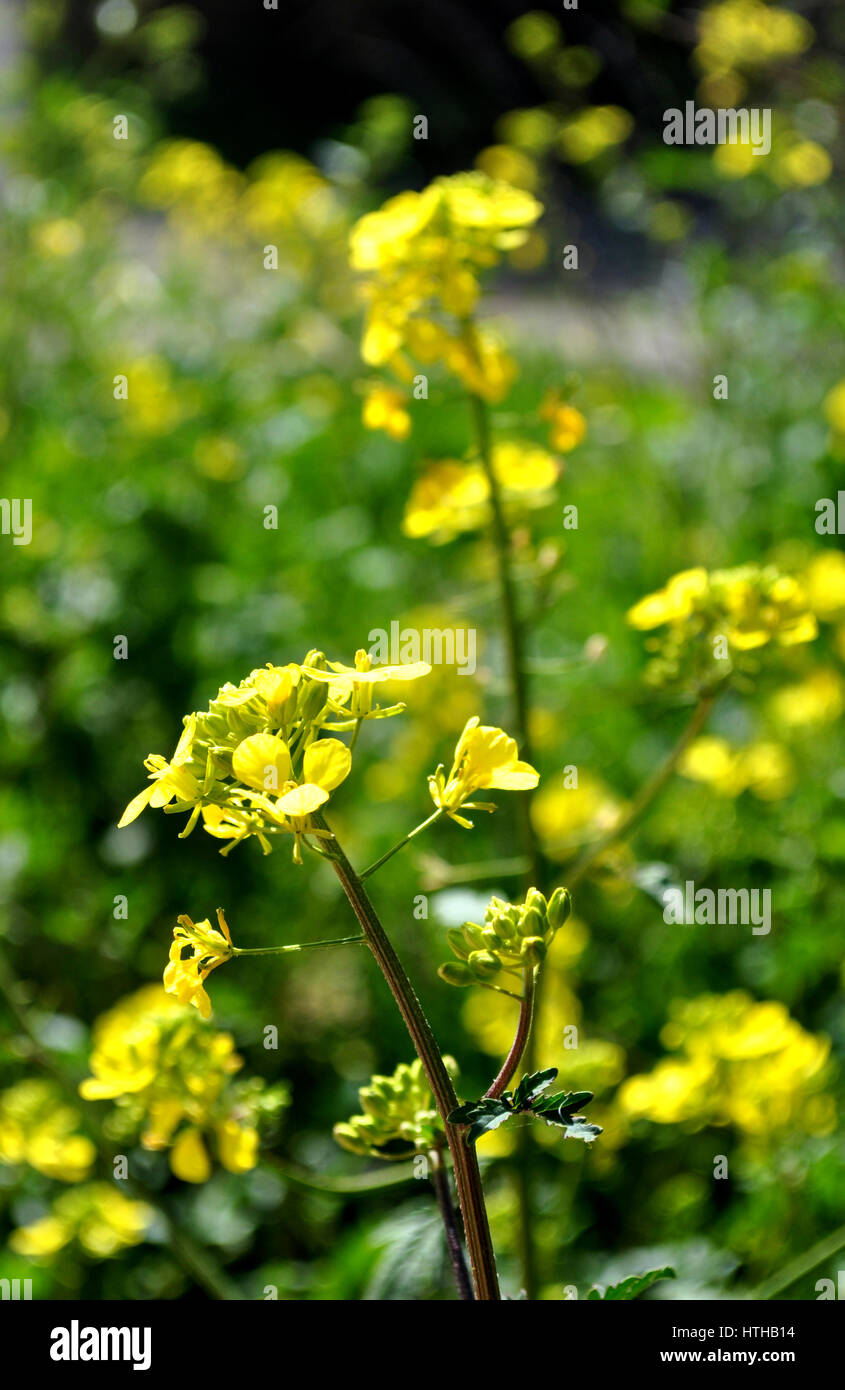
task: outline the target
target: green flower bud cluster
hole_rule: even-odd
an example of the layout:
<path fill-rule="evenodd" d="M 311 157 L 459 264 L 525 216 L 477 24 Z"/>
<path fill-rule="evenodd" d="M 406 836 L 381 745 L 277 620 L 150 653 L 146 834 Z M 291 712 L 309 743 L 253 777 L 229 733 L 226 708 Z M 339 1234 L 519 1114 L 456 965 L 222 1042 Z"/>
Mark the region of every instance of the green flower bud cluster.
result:
<path fill-rule="evenodd" d="M 415 1153 L 426 1152 L 443 1144 L 444 1130 L 419 1059 L 410 1064 L 399 1064 L 392 1076 L 374 1075 L 367 1086 L 360 1089 L 359 1100 L 364 1112 L 334 1126 L 333 1133 L 336 1140 L 342 1147 L 358 1155 L 369 1155 L 389 1160 L 405 1159 Z M 447 1070 L 454 1079 L 459 1069 L 453 1058 L 443 1057 Z"/>
<path fill-rule="evenodd" d="M 540 891 L 532 887 L 521 904 L 508 903 L 494 897 L 487 908 L 483 926 L 470 922 L 448 932 L 449 945 L 459 961 L 442 964 L 438 973 L 445 982 L 458 986 L 489 983 L 502 972 L 521 974 L 525 968 L 541 965 L 556 932 L 570 916 L 571 902 L 568 890 L 558 887 L 548 901 Z"/>

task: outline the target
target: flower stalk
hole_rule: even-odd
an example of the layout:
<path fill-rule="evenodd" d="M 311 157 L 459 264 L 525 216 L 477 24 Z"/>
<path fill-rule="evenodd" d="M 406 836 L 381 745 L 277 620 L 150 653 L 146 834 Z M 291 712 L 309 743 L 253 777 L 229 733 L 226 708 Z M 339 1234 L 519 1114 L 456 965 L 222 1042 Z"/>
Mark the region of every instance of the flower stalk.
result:
<path fill-rule="evenodd" d="M 319 812 L 312 819 L 332 837 L 327 842 L 333 866 L 375 958 L 399 1008 L 426 1076 L 444 1126 L 453 1164 L 459 1203 L 463 1221 L 476 1295 L 481 1301 L 498 1301 L 500 1297 L 495 1260 L 477 1158 L 474 1149 L 464 1143 L 462 1128 L 449 1124 L 448 1117 L 457 1106 L 458 1099 L 432 1031 L 412 984 L 370 900 L 365 887 Z"/>

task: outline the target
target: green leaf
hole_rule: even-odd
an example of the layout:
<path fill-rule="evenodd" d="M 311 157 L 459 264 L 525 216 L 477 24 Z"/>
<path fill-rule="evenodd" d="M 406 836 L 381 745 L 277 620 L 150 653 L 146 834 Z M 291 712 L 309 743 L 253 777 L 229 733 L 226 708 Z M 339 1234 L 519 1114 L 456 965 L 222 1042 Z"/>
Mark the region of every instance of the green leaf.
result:
<path fill-rule="evenodd" d="M 594 1093 L 586 1091 L 578 1092 L 561 1092 L 549 1097 L 545 1097 L 532 1107 L 536 1113 L 546 1117 L 549 1112 L 557 1112 L 563 1121 L 564 1116 L 589 1103 L 593 1098 Z"/>
<path fill-rule="evenodd" d="M 587 1300 L 620 1301 L 628 1301 L 636 1298 L 659 1281 L 676 1277 L 675 1270 L 671 1267 L 666 1267 L 651 1270 L 641 1275 L 630 1276 L 619 1283 L 608 1287 L 603 1293 L 599 1287 L 594 1287 L 587 1295 Z"/>
<path fill-rule="evenodd" d="M 556 1077 L 558 1073 L 558 1068 L 551 1068 L 523 1076 L 513 1096 L 513 1106 L 515 1110 L 531 1105 L 551 1083 Z"/>
<path fill-rule="evenodd" d="M 466 1137 L 467 1143 L 474 1143 L 481 1135 L 498 1127 L 508 1119 L 513 1112 L 509 1100 L 504 1097 L 500 1099 L 483 1097 L 480 1101 L 467 1103 L 459 1107 L 448 1116 L 448 1122 L 453 1123 L 471 1125 Z"/>

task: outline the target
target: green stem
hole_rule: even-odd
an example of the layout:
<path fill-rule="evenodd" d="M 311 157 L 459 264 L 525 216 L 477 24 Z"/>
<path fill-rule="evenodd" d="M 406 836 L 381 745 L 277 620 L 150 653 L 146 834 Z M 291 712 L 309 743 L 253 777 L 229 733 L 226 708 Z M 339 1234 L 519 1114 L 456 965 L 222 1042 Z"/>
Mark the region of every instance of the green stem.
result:
<path fill-rule="evenodd" d="M 497 1301 L 500 1297 L 493 1249 L 475 1149 L 464 1142 L 463 1128 L 449 1123 L 448 1116 L 457 1106 L 457 1095 L 422 1006 L 360 879 L 352 867 L 336 837 L 332 837 L 333 866 L 375 958 L 399 1008 L 424 1070 L 445 1130 L 451 1154 L 477 1298 L 486 1301 Z M 312 817 L 320 828 L 328 830 L 325 820 L 319 812 Z"/>
<path fill-rule="evenodd" d="M 512 1045 L 499 1073 L 485 1094 L 485 1098 L 498 1098 L 507 1088 L 509 1083 L 515 1074 L 527 1046 L 531 1030 L 534 1010 L 536 967 L 526 968 L 524 978 L 523 993 L 515 1037 Z"/>
<path fill-rule="evenodd" d="M 433 1148 L 428 1155 L 431 1180 L 444 1229 L 448 1251 L 461 1301 L 474 1301 L 474 1295 L 458 1230 L 448 1175 L 439 1151 Z"/>
<path fill-rule="evenodd" d="M 845 1226 L 841 1226 L 830 1235 L 818 1242 L 802 1255 L 789 1263 L 780 1271 L 761 1284 L 750 1296 L 755 1300 L 766 1301 L 777 1296 L 803 1276 L 809 1273 L 825 1260 L 838 1253 L 845 1245 Z"/>
<path fill-rule="evenodd" d="M 421 823 L 366 869 L 359 874 L 360 881 L 364 881 L 375 872 L 415 837 L 425 829 L 441 818 L 445 813 L 444 808 L 438 808 L 434 813 Z"/>
<path fill-rule="evenodd" d="M 292 953 L 297 953 L 305 950 L 349 944 L 366 944 L 366 938 L 362 933 L 350 937 L 262 948 L 231 948 L 233 957 L 278 955 Z"/>
<path fill-rule="evenodd" d="M 404 1160 L 394 1164 L 386 1165 L 386 1171 L 380 1171 L 334 1177 L 315 1174 L 297 1165 L 292 1164 L 268 1154 L 264 1159 L 272 1171 L 277 1172 L 284 1180 L 304 1189 L 328 1192 L 340 1195 L 355 1195 L 378 1191 L 407 1183 L 416 1177 L 413 1161 Z"/>
<path fill-rule="evenodd" d="M 674 772 L 684 752 L 700 732 L 710 713 L 716 698 L 716 692 L 708 691 L 701 695 L 690 719 L 682 734 L 664 761 L 635 797 L 627 814 L 612 828 L 583 854 L 567 877 L 567 884 L 571 890 L 577 885 L 595 862 L 609 847 L 625 838 L 636 828 Z"/>

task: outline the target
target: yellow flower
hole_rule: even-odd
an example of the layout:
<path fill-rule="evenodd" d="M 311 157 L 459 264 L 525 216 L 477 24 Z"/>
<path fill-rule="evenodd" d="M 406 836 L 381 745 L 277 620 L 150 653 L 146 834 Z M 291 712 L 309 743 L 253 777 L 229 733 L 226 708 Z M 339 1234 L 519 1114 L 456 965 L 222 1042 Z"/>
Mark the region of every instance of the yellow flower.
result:
<path fill-rule="evenodd" d="M 713 736 L 703 736 L 696 740 L 684 753 L 679 763 L 679 772 L 691 780 L 706 783 L 721 795 L 734 799 L 747 789 L 762 800 L 776 800 L 788 795 L 794 787 L 796 778 L 794 763 L 787 750 L 777 743 L 762 740 L 740 748 L 733 748 L 723 739 Z"/>
<path fill-rule="evenodd" d="M 183 1004 L 193 1004 L 204 1018 L 209 1018 L 211 1011 L 210 1001 L 203 985 L 211 971 L 230 959 L 233 953 L 230 933 L 222 908 L 217 908 L 217 914 L 220 931 L 214 930 L 207 918 L 195 925 L 186 914 L 177 919 L 179 925 L 173 929 L 173 940 L 163 978 L 164 988 Z"/>
<path fill-rule="evenodd" d="M 388 364 L 406 381 L 411 374 L 407 355 L 423 363 L 443 362 L 471 390 L 489 400 L 501 400 L 512 382 L 516 367 L 492 333 L 468 325 L 479 295 L 479 272 L 495 264 L 506 253 L 523 244 L 542 207 L 529 192 L 477 171 L 438 179 L 422 192 L 404 192 L 358 221 L 349 237 L 352 267 L 366 274 L 365 292 L 368 302 L 361 349 L 364 360 L 372 365 Z"/>
<path fill-rule="evenodd" d="M 682 1050 L 682 1057 L 660 1061 L 651 1073 L 628 1078 L 617 1093 L 617 1105 L 630 1118 L 642 1117 L 663 1124 L 685 1123 L 693 1127 L 732 1124 L 750 1141 L 761 1140 L 799 1125 L 818 1133 L 830 1132 L 831 1108 L 814 1106 L 830 1051 L 830 1040 L 806 1033 L 779 1001 L 756 1002 L 740 990 L 724 995 L 709 995 L 673 1004 L 661 1037 L 667 1048 Z"/>
<path fill-rule="evenodd" d="M 400 390 L 378 383 L 368 388 L 362 414 L 363 423 L 366 428 L 373 430 L 382 430 L 399 443 L 407 438 L 411 430 L 411 417 L 408 411 L 406 395 Z"/>
<path fill-rule="evenodd" d="M 20 1082 L 0 1094 L 0 1164 L 26 1164 L 48 1177 L 73 1184 L 86 1178 L 95 1160 L 96 1150 L 91 1140 L 79 1133 L 80 1118 L 76 1111 L 64 1101 L 60 1089 L 51 1081 L 32 1077 Z"/>
<path fill-rule="evenodd" d="M 301 782 L 293 776 L 290 751 L 287 744 L 278 736 L 262 733 L 247 737 L 234 751 L 232 763 L 234 776 L 247 788 L 254 788 L 260 794 L 246 793 L 250 803 L 279 827 L 294 835 L 294 862 L 301 863 L 301 838 L 308 833 L 324 835 L 311 824 L 310 815 L 329 799 L 329 795 L 348 775 L 351 768 L 351 752 L 347 745 L 335 738 L 320 739 L 308 745 L 303 756 Z M 206 828 L 212 835 L 221 831 L 206 819 Z M 269 792 L 279 792 L 274 801 L 270 799 Z"/>
<path fill-rule="evenodd" d="M 569 452 L 582 442 L 586 435 L 587 429 L 586 421 L 581 413 L 574 407 L 562 401 L 559 392 L 551 389 L 545 396 L 540 408 L 540 417 L 549 422 L 550 428 L 549 436 L 551 447 L 561 453 Z"/>
<path fill-rule="evenodd" d="M 668 581 L 664 589 L 647 596 L 628 611 L 628 623 L 644 631 L 668 626 L 668 632 L 648 644 L 660 654 L 649 667 L 649 679 L 665 684 L 683 677 L 700 686 L 723 681 L 737 665 L 743 667 L 743 654 L 771 643 L 786 647 L 815 639 L 818 631 L 817 620 L 798 581 L 770 566 L 746 565 L 732 569 L 711 572 L 698 568 L 681 572 Z"/>
<path fill-rule="evenodd" d="M 256 1165 L 258 1140 L 257 1117 L 262 1113 L 279 1109 L 287 1102 L 284 1087 L 268 1087 L 259 1079 L 232 1081 L 242 1065 L 231 1035 L 209 1028 L 192 1008 L 177 1002 L 160 988 L 153 985 L 123 1000 L 95 1023 L 90 1077 L 81 1083 L 80 1092 L 84 1099 L 113 1099 L 120 1109 L 125 1131 L 140 1129 L 141 1145 L 150 1150 L 171 1149 L 171 1168 L 183 1181 L 204 1182 L 211 1174 L 211 1164 L 205 1141 L 214 1139 L 220 1161 L 229 1171 L 242 1172 Z M 212 943 L 218 946 L 227 938 L 209 928 Z"/>
<path fill-rule="evenodd" d="M 811 560 L 801 577 L 802 586 L 807 594 L 808 607 L 823 621 L 835 621 L 845 614 L 845 555 L 839 550 L 828 550 L 820 553 Z M 845 434 L 845 389 L 843 389 L 843 410 L 842 429 Z"/>
<path fill-rule="evenodd" d="M 481 464 L 477 462 L 466 464 L 447 460 L 430 465 L 415 484 L 407 503 L 402 525 L 404 533 L 414 538 L 428 538 L 434 543 L 442 543 L 461 533 L 486 526 L 490 518 L 490 491 L 487 477 Z M 505 505 L 512 510 L 542 506 L 548 501 L 560 471 L 558 461 L 543 448 L 523 441 L 504 440 L 493 446 L 492 463 Z"/>
<path fill-rule="evenodd" d="M 818 723 L 833 722 L 839 718 L 845 708 L 845 683 L 838 671 L 830 668 L 820 668 L 807 676 L 803 681 L 784 687 L 773 695 L 770 702 L 770 707 L 776 719 L 790 726 L 800 726 Z"/>
<path fill-rule="evenodd" d="M 529 764 L 519 760 L 516 741 L 499 728 L 481 725 L 477 714 L 468 721 L 457 743 L 452 768 L 446 778 L 442 765 L 428 778 L 430 793 L 436 807 L 465 828 L 472 828 L 472 821 L 457 814 L 459 808 L 494 810 L 490 803 L 475 803 L 468 800 L 476 791 L 490 789 L 527 790 L 537 786 L 540 774 Z"/>
<path fill-rule="evenodd" d="M 145 766 L 149 769 L 151 785 L 147 787 L 128 804 L 118 824 L 118 828 L 123 828 L 135 820 L 148 805 L 159 808 L 165 807 L 176 801 L 187 806 L 194 806 L 202 796 L 201 784 L 187 766 L 192 760 L 192 742 L 196 724 L 195 716 L 191 717 L 186 723 L 171 762 L 167 762 L 161 755 L 150 755 L 145 761 Z"/>
<path fill-rule="evenodd" d="M 9 1244 L 16 1253 L 32 1258 L 46 1258 L 56 1253 L 75 1239 L 89 1256 L 100 1259 L 112 1258 L 127 1248 L 142 1243 L 154 1214 L 150 1205 L 125 1196 L 113 1186 L 104 1182 L 94 1182 L 74 1188 L 62 1194 L 54 1203 L 48 1215 L 12 1233 Z"/>

